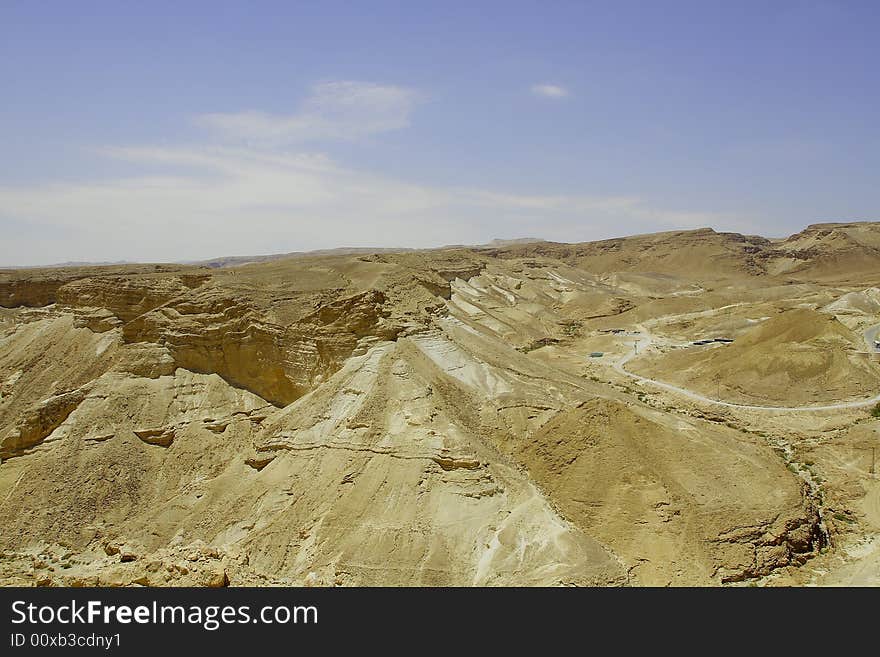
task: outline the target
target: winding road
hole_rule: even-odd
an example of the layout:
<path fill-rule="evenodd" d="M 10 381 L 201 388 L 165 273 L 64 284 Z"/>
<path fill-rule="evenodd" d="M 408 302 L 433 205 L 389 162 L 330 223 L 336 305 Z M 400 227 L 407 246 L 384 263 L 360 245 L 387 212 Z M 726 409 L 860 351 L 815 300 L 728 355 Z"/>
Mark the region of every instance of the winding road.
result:
<path fill-rule="evenodd" d="M 645 330 L 645 337 L 636 339 L 631 350 L 622 356 L 613 366 L 616 371 L 625 376 L 642 383 L 648 383 L 699 402 L 732 408 L 751 410 L 777 412 L 800 412 L 842 410 L 865 407 L 880 402 L 880 394 L 868 399 L 857 400 L 824 405 L 788 407 L 780 406 L 766 406 L 735 403 L 711 398 L 681 387 L 665 382 L 635 374 L 625 369 L 625 364 L 635 356 L 640 345 L 644 344 L 645 349 L 651 345 L 654 339 L 652 335 Z M 880 330 L 880 323 L 867 329 L 863 334 L 867 345 L 872 353 L 877 351 L 873 346 L 873 340 Z"/>

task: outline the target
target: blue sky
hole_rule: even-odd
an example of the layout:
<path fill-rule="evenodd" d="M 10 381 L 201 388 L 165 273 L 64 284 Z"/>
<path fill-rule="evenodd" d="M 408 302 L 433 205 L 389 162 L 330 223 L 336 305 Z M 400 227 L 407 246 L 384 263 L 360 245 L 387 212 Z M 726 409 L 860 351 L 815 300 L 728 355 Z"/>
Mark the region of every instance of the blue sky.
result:
<path fill-rule="evenodd" d="M 873 2 L 247 2 L 1 2 L 0 22 L 0 265 L 46 264 L 60 261 L 177 260 L 346 246 L 431 246 L 527 236 L 571 242 L 700 225 L 779 237 L 816 221 L 880 219 L 880 141 L 878 137 L 880 4 Z"/>

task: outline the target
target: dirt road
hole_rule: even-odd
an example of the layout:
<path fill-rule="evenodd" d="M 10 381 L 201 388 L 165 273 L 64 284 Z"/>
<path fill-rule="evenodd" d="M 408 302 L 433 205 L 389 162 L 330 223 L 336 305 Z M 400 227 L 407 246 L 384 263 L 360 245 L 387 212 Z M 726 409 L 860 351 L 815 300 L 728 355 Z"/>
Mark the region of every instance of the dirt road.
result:
<path fill-rule="evenodd" d="M 630 378 L 642 383 L 648 383 L 683 396 L 700 402 L 733 408 L 773 412 L 794 412 L 839 410 L 866 407 L 880 402 L 880 394 L 870 398 L 824 405 L 788 407 L 753 405 L 730 402 L 711 398 L 696 392 L 669 383 L 635 374 L 625 369 L 624 365 L 640 351 L 644 353 L 654 341 L 654 336 L 643 330 L 643 335 L 634 341 L 632 349 L 622 356 L 613 366 L 616 371 Z M 880 329 L 880 324 L 865 331 L 865 340 L 869 339 L 869 331 L 875 331 L 871 335 L 875 335 Z"/>

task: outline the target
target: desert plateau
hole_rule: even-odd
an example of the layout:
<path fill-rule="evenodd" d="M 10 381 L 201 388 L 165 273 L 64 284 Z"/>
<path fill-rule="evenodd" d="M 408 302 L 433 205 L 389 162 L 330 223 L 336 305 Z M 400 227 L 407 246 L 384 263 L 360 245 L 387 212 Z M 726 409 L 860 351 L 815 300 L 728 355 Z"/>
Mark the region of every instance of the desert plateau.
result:
<path fill-rule="evenodd" d="M 880 486 L 873 461 L 880 439 L 880 223 L 816 223 L 789 237 L 773 239 L 703 228 L 571 244 L 529 240 L 422 250 L 358 249 L 189 264 L 131 264 L 5 269 L 0 277 L 0 584 L 28 586 L 705 586 L 880 585 Z"/>

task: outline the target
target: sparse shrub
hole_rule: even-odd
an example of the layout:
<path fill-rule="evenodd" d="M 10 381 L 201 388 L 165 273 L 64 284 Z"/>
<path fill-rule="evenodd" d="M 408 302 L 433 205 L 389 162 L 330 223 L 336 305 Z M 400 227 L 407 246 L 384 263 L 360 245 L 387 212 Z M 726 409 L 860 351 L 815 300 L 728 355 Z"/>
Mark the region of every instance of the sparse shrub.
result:
<path fill-rule="evenodd" d="M 872 408 L 871 412 L 871 416 L 876 418 L 880 418 L 880 403 L 878 403 Z"/>
<path fill-rule="evenodd" d="M 565 320 L 559 323 L 562 328 L 563 333 L 570 337 L 578 336 L 583 325 L 582 322 L 575 320 Z"/>
<path fill-rule="evenodd" d="M 545 337 L 533 341 L 528 345 L 517 347 L 517 350 L 523 353 L 528 353 L 545 346 L 556 344 L 560 341 L 558 339 Z"/>

